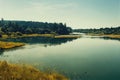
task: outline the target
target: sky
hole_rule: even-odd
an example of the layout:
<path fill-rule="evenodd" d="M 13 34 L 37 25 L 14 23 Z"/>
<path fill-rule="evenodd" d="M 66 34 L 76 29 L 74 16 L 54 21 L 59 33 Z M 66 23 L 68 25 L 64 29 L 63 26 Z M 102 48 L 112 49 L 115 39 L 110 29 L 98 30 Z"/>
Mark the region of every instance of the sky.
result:
<path fill-rule="evenodd" d="M 92 28 L 109 27 L 113 27 L 120 26 L 120 0 L 0 0 L 0 18 L 4 18 L 6 20 L 20 20 L 31 21 L 48 22 L 55 22 L 60 23 L 60 22 L 68 24 L 66 25 L 73 28 Z"/>

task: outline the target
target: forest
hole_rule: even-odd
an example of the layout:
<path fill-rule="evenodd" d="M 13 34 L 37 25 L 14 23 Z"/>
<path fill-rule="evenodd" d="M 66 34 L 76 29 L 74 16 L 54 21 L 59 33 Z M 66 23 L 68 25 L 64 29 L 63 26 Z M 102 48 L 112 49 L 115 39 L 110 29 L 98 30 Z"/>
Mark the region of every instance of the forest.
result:
<path fill-rule="evenodd" d="M 42 22 L 28 21 L 19 21 L 13 20 L 15 21 L 11 20 L 4 20 L 3 17 L 0 21 L 0 34 L 6 34 L 11 35 L 9 34 L 17 33 L 18 35 L 27 34 L 54 34 L 61 35 L 68 34 L 73 30 L 71 28 L 66 26 L 66 24 L 60 23 L 54 23 Z"/>
<path fill-rule="evenodd" d="M 96 34 L 120 34 L 120 26 L 116 27 L 107 28 L 93 29 L 74 29 L 73 32 L 87 33 L 87 34 L 91 33 Z"/>

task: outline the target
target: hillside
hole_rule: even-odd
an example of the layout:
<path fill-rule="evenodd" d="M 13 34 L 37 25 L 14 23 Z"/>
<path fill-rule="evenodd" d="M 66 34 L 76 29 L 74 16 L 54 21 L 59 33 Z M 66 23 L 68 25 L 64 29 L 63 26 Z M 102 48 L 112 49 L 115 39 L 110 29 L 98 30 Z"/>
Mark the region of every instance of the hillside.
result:
<path fill-rule="evenodd" d="M 14 21 L 1 19 L 0 22 L 0 34 L 6 34 L 10 35 L 8 34 L 18 33 L 18 35 L 25 34 L 36 34 L 34 33 L 41 34 L 58 34 L 60 35 L 63 34 L 61 35 L 68 34 L 73 30 L 71 28 L 66 26 L 66 24 L 60 23 L 55 23 L 41 22 L 27 21 Z"/>

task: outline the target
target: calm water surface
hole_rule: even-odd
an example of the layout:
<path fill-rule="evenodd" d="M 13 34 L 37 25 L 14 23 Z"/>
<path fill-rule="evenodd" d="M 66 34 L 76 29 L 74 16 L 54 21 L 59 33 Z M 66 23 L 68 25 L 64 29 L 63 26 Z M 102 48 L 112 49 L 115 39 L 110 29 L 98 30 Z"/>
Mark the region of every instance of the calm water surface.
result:
<path fill-rule="evenodd" d="M 1 56 L 0 55 L 0 60 L 6 60 L 13 63 L 23 63 L 35 65 L 38 68 L 42 69 L 46 68 L 50 68 L 59 72 L 65 75 L 71 79 L 72 80 L 120 80 L 120 42 L 119 40 L 115 40 L 104 38 L 106 39 L 100 38 L 92 38 L 87 36 L 77 39 L 54 39 L 48 38 L 50 39 L 44 38 L 38 38 L 40 37 L 34 38 L 28 38 L 12 40 L 13 41 L 22 42 L 26 42 L 27 44 L 26 46 L 19 48 L 0 52 Z"/>

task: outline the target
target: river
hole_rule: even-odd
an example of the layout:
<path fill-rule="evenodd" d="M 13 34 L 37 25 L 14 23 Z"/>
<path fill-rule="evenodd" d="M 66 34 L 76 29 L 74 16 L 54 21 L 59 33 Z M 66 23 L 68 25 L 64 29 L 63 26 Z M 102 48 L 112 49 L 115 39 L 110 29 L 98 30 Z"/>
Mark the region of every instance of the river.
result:
<path fill-rule="evenodd" d="M 72 80 L 120 80 L 120 40 L 105 38 L 87 36 L 83 36 L 83 37 L 76 39 L 60 39 L 44 38 L 36 37 L 28 38 L 12 39 L 8 39 L 8 41 L 24 42 L 27 43 L 26 46 L 10 50 L 2 51 L 0 53 L 0 60 L 5 60 L 12 63 L 16 63 L 29 64 L 33 65 L 38 68 L 42 70 L 49 69 L 57 71 L 65 75 L 71 79 Z"/>

